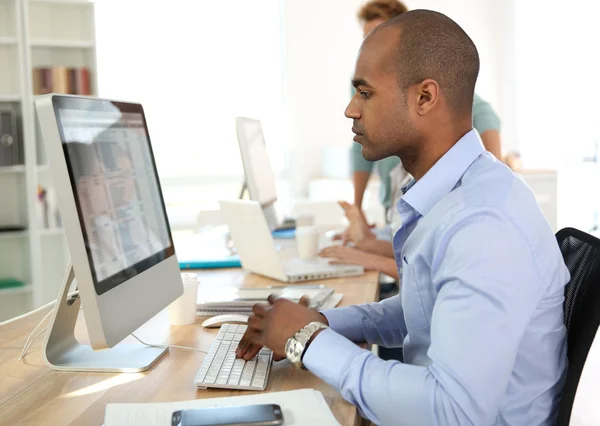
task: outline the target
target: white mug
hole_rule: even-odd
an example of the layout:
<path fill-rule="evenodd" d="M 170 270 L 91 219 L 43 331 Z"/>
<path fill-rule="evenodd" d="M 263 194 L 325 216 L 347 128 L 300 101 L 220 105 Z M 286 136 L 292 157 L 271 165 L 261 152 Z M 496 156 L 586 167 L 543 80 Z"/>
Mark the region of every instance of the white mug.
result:
<path fill-rule="evenodd" d="M 186 273 L 181 274 L 184 290 L 183 294 L 168 306 L 169 324 L 178 326 L 180 325 L 195 324 L 196 319 L 198 283 L 197 274 Z"/>
<path fill-rule="evenodd" d="M 296 228 L 296 239 L 298 254 L 301 259 L 308 259 L 316 257 L 318 253 L 320 235 L 318 231 L 316 226 L 301 226 Z"/>

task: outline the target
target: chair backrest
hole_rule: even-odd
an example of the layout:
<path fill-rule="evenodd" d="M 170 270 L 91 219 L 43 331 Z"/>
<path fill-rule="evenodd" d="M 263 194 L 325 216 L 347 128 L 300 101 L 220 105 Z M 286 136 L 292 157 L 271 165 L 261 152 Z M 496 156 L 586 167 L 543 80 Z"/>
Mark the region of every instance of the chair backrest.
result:
<path fill-rule="evenodd" d="M 571 280 L 565 288 L 564 315 L 564 320 L 567 331 L 567 353 L 569 365 L 567 376 L 561 399 L 557 424 L 560 426 L 569 424 L 573 404 L 577 388 L 586 359 L 600 323 L 600 239 L 573 228 L 566 228 L 559 231 L 556 236 L 565 263 L 571 275 Z"/>

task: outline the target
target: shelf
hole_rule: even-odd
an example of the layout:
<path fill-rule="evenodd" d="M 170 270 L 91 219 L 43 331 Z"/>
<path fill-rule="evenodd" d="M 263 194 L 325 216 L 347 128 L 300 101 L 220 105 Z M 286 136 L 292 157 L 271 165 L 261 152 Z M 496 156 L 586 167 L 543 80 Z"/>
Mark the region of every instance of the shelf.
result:
<path fill-rule="evenodd" d="M 17 102 L 21 101 L 21 96 L 18 94 L 4 94 L 0 93 L 0 102 Z"/>
<path fill-rule="evenodd" d="M 0 36 L 0 45 L 12 45 L 17 44 L 17 39 L 16 37 L 12 37 Z"/>
<path fill-rule="evenodd" d="M 4 289 L 0 289 L 0 296 L 9 295 L 13 295 L 24 294 L 32 292 L 33 288 L 31 284 L 26 284 L 25 286 L 21 287 L 8 288 Z"/>
<path fill-rule="evenodd" d="M 50 229 L 41 229 L 40 232 L 40 236 L 44 237 L 45 236 L 63 236 L 64 234 L 64 229 L 62 228 L 54 228 Z"/>
<path fill-rule="evenodd" d="M 0 175 L 2 174 L 23 173 L 24 173 L 26 169 L 24 165 L 17 165 L 13 166 L 0 166 Z"/>
<path fill-rule="evenodd" d="M 63 40 L 41 39 L 31 40 L 31 47 L 37 47 L 60 48 L 72 48 L 87 49 L 91 49 L 95 47 L 94 41 L 76 40 Z"/>
<path fill-rule="evenodd" d="M 29 3 L 46 5 L 59 4 L 73 5 L 88 6 L 93 5 L 93 3 L 87 0 L 29 0 Z"/>
<path fill-rule="evenodd" d="M 0 232 L 0 241 L 13 239 L 17 239 L 24 238 L 28 236 L 28 231 L 24 230 L 26 231 L 18 231 L 4 232 Z"/>

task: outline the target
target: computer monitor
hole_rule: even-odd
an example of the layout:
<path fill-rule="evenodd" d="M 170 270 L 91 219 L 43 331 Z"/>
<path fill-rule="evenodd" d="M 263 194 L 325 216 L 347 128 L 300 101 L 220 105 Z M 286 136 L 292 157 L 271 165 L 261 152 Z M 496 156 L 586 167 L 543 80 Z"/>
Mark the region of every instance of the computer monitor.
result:
<path fill-rule="evenodd" d="M 275 206 L 277 199 L 274 174 L 271 167 L 265 141 L 261 123 L 259 120 L 243 117 L 236 117 L 236 123 L 237 137 L 245 173 L 245 182 L 251 199 L 260 203 L 268 223 L 270 229 L 273 230 L 277 228 L 279 223 Z"/>
<path fill-rule="evenodd" d="M 52 317 L 46 345 L 46 360 L 54 369 L 82 371 L 139 371 L 149 368 L 165 351 L 142 345 L 119 343 L 126 337 L 158 313 L 184 292 L 143 108 L 140 104 L 62 95 L 49 95 L 35 101 L 40 128 L 53 177 L 57 199 L 71 256 L 72 267 L 67 273 Z M 72 335 L 80 298 L 91 346 L 79 345 Z M 79 299 L 68 298 L 67 293 L 74 278 L 79 292 Z"/>

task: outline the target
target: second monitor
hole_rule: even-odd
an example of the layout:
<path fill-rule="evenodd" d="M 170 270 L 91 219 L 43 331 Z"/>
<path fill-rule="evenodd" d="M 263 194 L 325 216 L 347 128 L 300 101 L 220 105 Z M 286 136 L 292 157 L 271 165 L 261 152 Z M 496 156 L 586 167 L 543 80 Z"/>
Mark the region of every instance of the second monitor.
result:
<path fill-rule="evenodd" d="M 257 202 L 261 205 L 270 229 L 273 230 L 290 229 L 295 227 L 295 221 L 287 219 L 282 222 L 279 221 L 275 205 L 277 198 L 275 183 L 275 177 L 271 167 L 261 123 L 259 120 L 243 117 L 236 117 L 236 124 L 237 137 L 245 173 L 245 184 L 252 200 Z"/>

